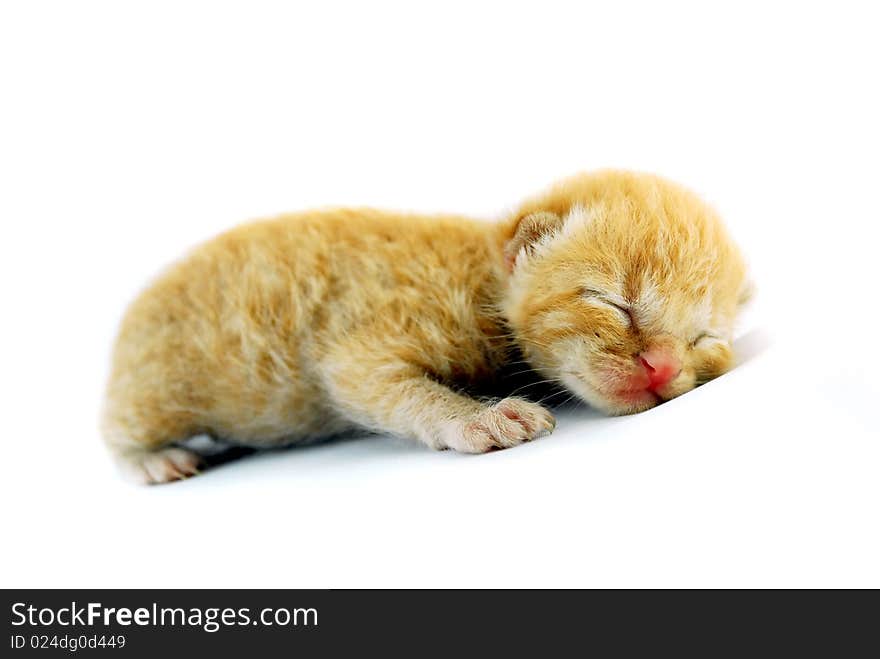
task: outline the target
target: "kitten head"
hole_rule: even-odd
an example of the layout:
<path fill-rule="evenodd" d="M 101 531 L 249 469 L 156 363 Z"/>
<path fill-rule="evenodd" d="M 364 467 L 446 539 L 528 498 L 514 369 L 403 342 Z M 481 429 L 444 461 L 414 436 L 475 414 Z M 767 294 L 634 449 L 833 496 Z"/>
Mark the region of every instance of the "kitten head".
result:
<path fill-rule="evenodd" d="M 570 178 L 523 206 L 506 227 L 505 255 L 511 275 L 504 311 L 528 360 L 548 377 L 555 378 L 592 405 L 615 415 L 641 411 L 681 394 L 727 370 L 732 364 L 731 340 L 735 317 L 747 294 L 744 261 L 715 213 L 691 192 L 655 176 L 609 171 Z"/>

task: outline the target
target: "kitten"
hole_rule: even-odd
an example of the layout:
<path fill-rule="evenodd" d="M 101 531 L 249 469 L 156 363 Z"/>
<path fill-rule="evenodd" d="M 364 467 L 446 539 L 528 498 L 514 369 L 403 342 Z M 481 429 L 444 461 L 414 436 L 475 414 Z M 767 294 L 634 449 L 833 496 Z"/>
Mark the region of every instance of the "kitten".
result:
<path fill-rule="evenodd" d="M 201 433 L 253 447 L 270 447 L 329 436 L 357 428 L 414 438 L 433 448 L 475 453 L 516 445 L 552 431 L 556 421 L 545 407 L 520 397 L 480 401 L 464 391 L 491 380 L 522 355 L 543 377 L 559 382 L 588 403 L 614 415 L 638 412 L 681 394 L 730 368 L 733 320 L 747 291 L 744 262 L 714 212 L 687 190 L 653 175 L 608 171 L 572 177 L 535 198 L 498 225 L 452 216 L 420 216 L 368 210 L 332 210 L 286 216 L 239 227 L 204 244 L 161 276 L 129 307 L 115 346 L 102 426 L 107 443 L 121 467 L 141 482 L 160 483 L 196 474 L 200 456 L 175 443 Z"/>

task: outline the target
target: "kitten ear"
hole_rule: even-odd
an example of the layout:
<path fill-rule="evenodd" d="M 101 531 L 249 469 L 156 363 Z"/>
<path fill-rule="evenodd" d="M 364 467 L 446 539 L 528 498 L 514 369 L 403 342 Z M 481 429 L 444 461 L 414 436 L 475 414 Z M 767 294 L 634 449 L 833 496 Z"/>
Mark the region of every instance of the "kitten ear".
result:
<path fill-rule="evenodd" d="M 539 211 L 524 216 L 517 222 L 513 237 L 508 242 L 504 249 L 505 262 L 509 271 L 513 270 L 517 260 L 521 254 L 531 254 L 542 239 L 558 230 L 562 224 L 562 219 L 553 212 Z"/>

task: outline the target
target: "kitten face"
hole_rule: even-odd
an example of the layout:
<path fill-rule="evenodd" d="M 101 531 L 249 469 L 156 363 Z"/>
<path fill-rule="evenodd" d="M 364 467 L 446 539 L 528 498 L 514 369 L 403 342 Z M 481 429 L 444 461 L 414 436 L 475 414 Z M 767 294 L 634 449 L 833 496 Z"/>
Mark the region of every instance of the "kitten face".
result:
<path fill-rule="evenodd" d="M 570 179 L 522 208 L 513 224 L 506 254 L 513 274 L 505 311 L 531 364 L 594 406 L 614 415 L 638 412 L 679 395 L 727 370 L 732 364 L 731 339 L 735 317 L 746 287 L 744 262 L 715 214 L 692 193 L 659 178 L 638 174 L 609 172 Z"/>

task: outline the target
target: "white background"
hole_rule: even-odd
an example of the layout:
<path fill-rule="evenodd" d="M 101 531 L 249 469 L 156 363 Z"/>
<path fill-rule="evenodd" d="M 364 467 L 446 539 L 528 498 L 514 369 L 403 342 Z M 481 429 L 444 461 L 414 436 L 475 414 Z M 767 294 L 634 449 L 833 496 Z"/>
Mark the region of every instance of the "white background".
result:
<path fill-rule="evenodd" d="M 877 299 L 878 147 L 877 17 L 867 14 L 872 3 L 458 3 L 381 3 L 4 2 L 0 11 L 0 242 L 2 444 L 0 585 L 8 587 L 715 586 L 880 586 Z M 353 204 L 495 217 L 560 176 L 605 165 L 654 171 L 688 184 L 717 205 L 750 258 L 759 295 L 748 324 L 745 365 L 707 386 L 643 415 L 609 420 L 584 409 L 562 414 L 554 437 L 480 458 L 433 452 L 394 439 L 373 438 L 250 458 L 169 487 L 137 488 L 118 480 L 95 428 L 111 342 L 125 305 L 159 268 L 198 242 L 245 219 L 315 206 Z"/>

